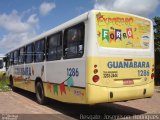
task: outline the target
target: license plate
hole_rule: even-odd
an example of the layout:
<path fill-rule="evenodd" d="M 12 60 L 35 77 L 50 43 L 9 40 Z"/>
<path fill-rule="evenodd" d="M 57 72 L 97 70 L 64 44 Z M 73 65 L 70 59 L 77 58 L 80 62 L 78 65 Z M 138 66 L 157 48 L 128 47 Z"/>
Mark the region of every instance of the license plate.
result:
<path fill-rule="evenodd" d="M 129 85 L 134 84 L 134 81 L 132 80 L 123 80 L 123 85 Z"/>

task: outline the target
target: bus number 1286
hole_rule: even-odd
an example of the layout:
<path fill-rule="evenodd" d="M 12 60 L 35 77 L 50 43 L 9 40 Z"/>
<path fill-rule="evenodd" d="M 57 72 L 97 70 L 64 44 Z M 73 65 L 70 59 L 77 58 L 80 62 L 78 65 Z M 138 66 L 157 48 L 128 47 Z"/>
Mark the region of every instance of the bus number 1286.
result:
<path fill-rule="evenodd" d="M 79 73 L 78 68 L 67 68 L 67 76 L 69 76 L 76 77 L 74 76 L 78 77 L 79 75 Z"/>
<path fill-rule="evenodd" d="M 138 70 L 138 76 L 149 76 L 149 70 Z"/>

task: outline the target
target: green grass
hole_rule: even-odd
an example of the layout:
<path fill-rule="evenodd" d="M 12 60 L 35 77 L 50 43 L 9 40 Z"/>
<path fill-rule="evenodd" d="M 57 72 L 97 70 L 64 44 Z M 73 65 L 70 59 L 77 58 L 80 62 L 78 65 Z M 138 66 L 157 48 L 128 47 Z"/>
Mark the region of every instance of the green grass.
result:
<path fill-rule="evenodd" d="M 0 73 L 0 92 L 10 91 L 12 89 L 7 85 L 9 85 L 9 81 L 6 77 L 2 77 L 3 73 Z"/>

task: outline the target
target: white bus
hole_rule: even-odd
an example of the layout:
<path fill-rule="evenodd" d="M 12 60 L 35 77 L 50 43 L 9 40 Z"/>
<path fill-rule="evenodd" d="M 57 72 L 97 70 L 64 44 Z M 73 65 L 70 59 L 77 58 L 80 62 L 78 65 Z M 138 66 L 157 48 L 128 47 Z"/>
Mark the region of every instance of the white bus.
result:
<path fill-rule="evenodd" d="M 38 103 L 43 104 L 45 100 L 45 97 L 51 98 L 63 102 L 85 104 L 92 104 L 108 102 L 121 101 L 150 97 L 153 95 L 154 87 L 154 49 L 153 26 L 151 20 L 138 16 L 126 13 L 109 11 L 103 11 L 91 10 L 57 27 L 52 29 L 33 39 L 28 43 L 21 46 L 7 53 L 6 55 L 8 59 L 7 66 L 7 74 L 10 80 L 11 86 L 19 88 L 36 93 Z"/>

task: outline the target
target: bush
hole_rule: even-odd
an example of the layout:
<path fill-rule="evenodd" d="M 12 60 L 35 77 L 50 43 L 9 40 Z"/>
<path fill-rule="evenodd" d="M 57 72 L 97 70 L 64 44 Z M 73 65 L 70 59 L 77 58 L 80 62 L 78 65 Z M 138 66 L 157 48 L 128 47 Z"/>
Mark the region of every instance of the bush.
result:
<path fill-rule="evenodd" d="M 9 91 L 12 89 L 8 86 L 9 84 L 9 80 L 5 78 L 7 77 L 2 73 L 0 73 L 0 92 Z"/>

